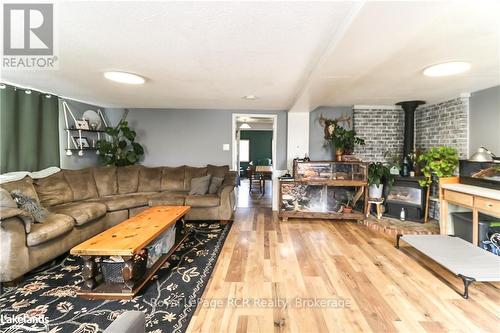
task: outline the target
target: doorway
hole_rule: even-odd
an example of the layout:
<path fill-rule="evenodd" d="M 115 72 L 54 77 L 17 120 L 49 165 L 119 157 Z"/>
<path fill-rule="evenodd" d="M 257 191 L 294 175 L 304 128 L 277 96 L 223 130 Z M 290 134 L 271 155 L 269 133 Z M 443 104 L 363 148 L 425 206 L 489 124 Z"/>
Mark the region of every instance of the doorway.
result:
<path fill-rule="evenodd" d="M 238 198 L 238 207 L 272 207 L 272 178 L 276 157 L 276 149 L 277 115 L 257 114 L 233 114 L 233 156 L 232 163 L 233 169 L 238 171 L 241 181 Z"/>

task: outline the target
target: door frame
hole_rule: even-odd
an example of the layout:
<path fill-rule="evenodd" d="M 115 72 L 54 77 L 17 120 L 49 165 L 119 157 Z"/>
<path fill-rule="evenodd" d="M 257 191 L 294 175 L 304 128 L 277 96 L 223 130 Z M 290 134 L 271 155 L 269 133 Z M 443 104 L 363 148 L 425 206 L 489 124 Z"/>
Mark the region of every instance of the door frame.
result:
<path fill-rule="evenodd" d="M 276 147 L 277 139 L 277 124 L 278 116 L 277 114 L 255 113 L 232 113 L 232 130 L 231 134 L 232 138 L 232 161 L 231 165 L 233 170 L 239 172 L 238 154 L 239 128 L 237 128 L 237 117 L 245 117 L 249 118 L 254 117 L 260 117 L 269 118 L 273 120 L 273 126 L 272 133 L 273 131 L 272 146 L 272 160 L 274 169 L 276 169 L 276 155 L 277 145 Z"/>

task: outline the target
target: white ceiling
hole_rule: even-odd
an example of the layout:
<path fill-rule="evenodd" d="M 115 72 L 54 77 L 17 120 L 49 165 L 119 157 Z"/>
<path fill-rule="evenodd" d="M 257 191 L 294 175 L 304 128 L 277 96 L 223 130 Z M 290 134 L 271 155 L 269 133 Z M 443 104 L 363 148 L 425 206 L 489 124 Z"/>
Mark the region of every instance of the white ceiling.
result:
<path fill-rule="evenodd" d="M 433 102 L 457 96 L 463 92 L 469 92 L 500 84 L 500 26 L 498 1 L 471 0 L 430 2 L 413 1 L 403 2 L 179 2 L 58 2 L 56 11 L 59 46 L 59 71 L 2 71 L 2 80 L 16 84 L 103 106 L 130 107 L 256 109 L 290 109 L 294 111 L 310 111 L 320 105 L 389 104 L 408 99 L 422 99 Z M 420 73 L 425 66 L 449 60 L 464 60 L 472 62 L 472 69 L 464 75 L 446 78 L 427 78 Z M 149 80 L 142 86 L 127 86 L 105 80 L 101 73 L 107 70 L 122 70 L 141 74 Z M 258 95 L 258 100 L 245 100 L 240 97 L 251 94 Z"/>

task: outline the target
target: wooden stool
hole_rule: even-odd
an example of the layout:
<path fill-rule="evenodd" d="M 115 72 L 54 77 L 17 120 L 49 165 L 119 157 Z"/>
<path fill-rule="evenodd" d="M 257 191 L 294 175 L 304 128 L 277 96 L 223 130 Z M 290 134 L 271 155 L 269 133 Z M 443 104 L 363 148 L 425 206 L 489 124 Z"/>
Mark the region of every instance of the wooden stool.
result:
<path fill-rule="evenodd" d="M 366 217 L 369 217 L 372 204 L 375 204 L 376 206 L 376 213 L 377 219 L 380 219 L 382 216 L 381 205 L 383 204 L 384 200 L 384 198 L 369 198 L 368 201 L 367 209 L 366 213 Z"/>

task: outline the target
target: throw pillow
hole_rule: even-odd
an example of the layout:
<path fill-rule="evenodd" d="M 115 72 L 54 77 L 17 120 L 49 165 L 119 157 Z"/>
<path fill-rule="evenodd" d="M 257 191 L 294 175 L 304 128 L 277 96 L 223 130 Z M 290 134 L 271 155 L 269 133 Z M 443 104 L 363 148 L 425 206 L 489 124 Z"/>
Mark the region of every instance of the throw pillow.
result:
<path fill-rule="evenodd" d="M 222 183 L 224 179 L 223 177 L 212 177 L 210 184 L 208 193 L 210 194 L 214 194 L 217 193 L 218 190 L 222 184 Z"/>
<path fill-rule="evenodd" d="M 2 188 L 0 188 L 0 207 L 5 208 L 17 208 L 17 204 L 16 203 L 13 199 L 8 191 Z"/>
<path fill-rule="evenodd" d="M 190 190 L 189 195 L 204 195 L 208 193 L 210 183 L 211 175 L 208 175 L 203 177 L 193 178 L 191 180 L 191 188 Z"/>
<path fill-rule="evenodd" d="M 36 222 L 40 223 L 46 220 L 48 216 L 49 212 L 44 208 L 34 199 L 24 194 L 20 190 L 15 190 L 11 192 L 11 194 L 20 209 L 25 211 L 31 214 Z"/>

